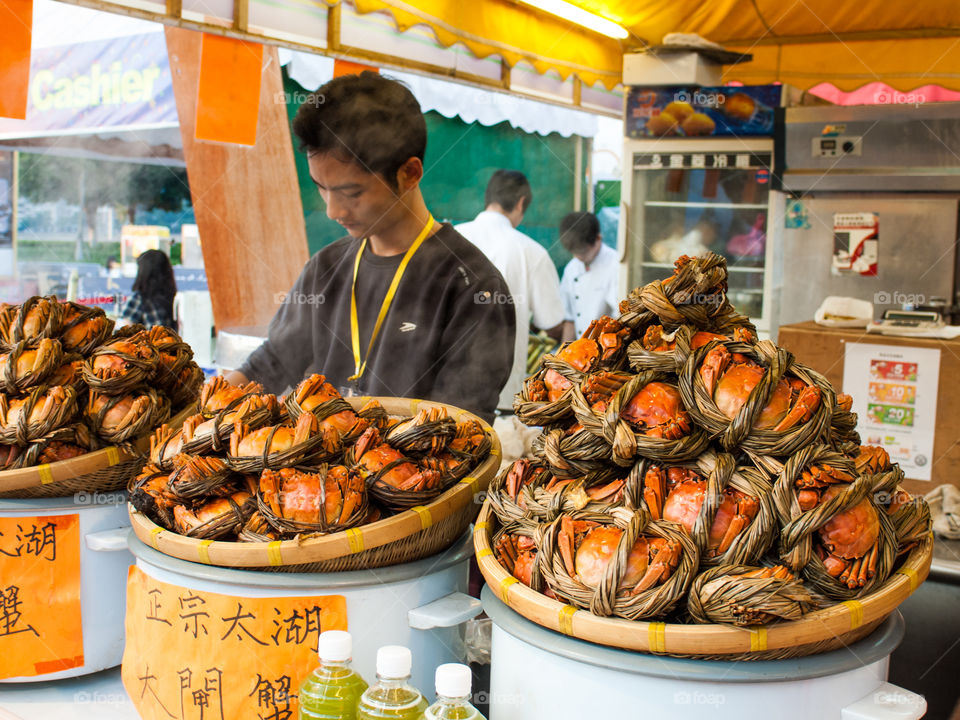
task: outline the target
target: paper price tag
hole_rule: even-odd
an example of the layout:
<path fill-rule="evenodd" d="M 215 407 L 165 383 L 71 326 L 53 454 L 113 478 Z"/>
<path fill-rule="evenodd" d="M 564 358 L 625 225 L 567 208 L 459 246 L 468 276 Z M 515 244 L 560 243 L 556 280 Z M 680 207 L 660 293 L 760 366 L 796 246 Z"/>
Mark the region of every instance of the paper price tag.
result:
<path fill-rule="evenodd" d="M 59 516 L 15 517 L 0 518 L 0 589 L 3 613 L 0 623 L 0 678 L 39 676 L 84 665 L 80 598 L 81 578 L 78 515 L 72 514 Z"/>
<path fill-rule="evenodd" d="M 302 681 L 317 665 L 316 650 L 319 633 L 328 630 L 347 630 L 346 599 L 342 596 L 260 598 L 238 597 L 195 590 L 155 580 L 135 566 L 130 568 L 127 589 L 126 642 L 122 668 L 123 683 L 143 720 L 231 720 L 235 718 L 296 718 L 298 713 L 297 692 Z"/>

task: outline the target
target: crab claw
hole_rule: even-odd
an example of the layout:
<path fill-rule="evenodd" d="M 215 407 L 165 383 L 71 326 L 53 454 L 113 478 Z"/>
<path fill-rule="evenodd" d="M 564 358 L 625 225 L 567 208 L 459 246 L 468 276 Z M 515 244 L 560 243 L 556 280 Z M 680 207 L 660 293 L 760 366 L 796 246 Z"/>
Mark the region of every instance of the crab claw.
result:
<path fill-rule="evenodd" d="M 731 355 L 725 346 L 719 345 L 708 352 L 705 357 L 700 367 L 699 372 L 708 393 L 712 396 L 718 379 L 723 373 L 731 362 Z"/>
<path fill-rule="evenodd" d="M 774 427 L 774 431 L 781 432 L 809 419 L 820 404 L 820 391 L 818 387 L 808 385 L 801 390 L 797 399 L 793 406 L 784 418 Z"/>

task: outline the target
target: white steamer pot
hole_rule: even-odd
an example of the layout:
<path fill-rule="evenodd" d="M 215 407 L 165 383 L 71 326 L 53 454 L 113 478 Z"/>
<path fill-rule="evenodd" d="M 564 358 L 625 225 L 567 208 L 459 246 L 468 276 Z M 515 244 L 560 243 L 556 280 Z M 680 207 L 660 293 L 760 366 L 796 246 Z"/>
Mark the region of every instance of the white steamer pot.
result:
<path fill-rule="evenodd" d="M 353 639 L 353 667 L 369 682 L 375 678 L 376 651 L 383 645 L 402 645 L 411 649 L 413 658 L 412 683 L 426 692 L 433 688 L 435 667 L 443 663 L 462 662 L 465 651 L 460 625 L 481 612 L 480 601 L 467 595 L 469 561 L 473 551 L 471 535 L 467 532 L 446 551 L 419 561 L 377 569 L 326 573 L 294 573 L 222 568 L 177 559 L 159 552 L 143 543 L 131 531 L 128 540 L 138 568 L 156 580 L 185 588 L 235 597 L 282 597 L 342 595 L 346 602 L 348 627 Z"/>
<path fill-rule="evenodd" d="M 896 611 L 868 637 L 846 648 L 807 657 L 769 661 L 710 661 L 651 655 L 606 647 L 559 634 L 532 623 L 502 603 L 487 586 L 482 591 L 483 608 L 492 619 L 492 652 L 490 706 L 490 720 L 614 718 L 643 718 L 748 720 L 917 720 L 927 711 L 924 698 L 886 682 L 889 656 L 905 635 L 903 617 Z"/>
<path fill-rule="evenodd" d="M 0 517 L 23 517 L 77 514 L 80 540 L 81 607 L 84 665 L 66 670 L 29 677 L 13 677 L 0 680 L 4 683 L 48 681 L 88 674 L 119 665 L 122 658 L 124 643 L 124 616 L 127 572 L 134 559 L 127 550 L 126 538 L 130 525 L 125 492 L 119 491 L 108 493 L 80 493 L 66 498 L 0 499 Z"/>

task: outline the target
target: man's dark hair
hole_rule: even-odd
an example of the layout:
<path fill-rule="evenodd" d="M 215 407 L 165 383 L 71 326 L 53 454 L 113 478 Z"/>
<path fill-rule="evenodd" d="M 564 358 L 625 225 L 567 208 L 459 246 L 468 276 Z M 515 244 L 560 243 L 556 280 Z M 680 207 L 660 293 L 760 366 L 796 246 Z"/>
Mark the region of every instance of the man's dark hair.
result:
<path fill-rule="evenodd" d="M 382 175 L 393 189 L 397 186 L 397 171 L 412 156 L 424 160 L 427 137 L 426 124 L 419 104 L 409 89 L 404 84 L 371 71 L 365 71 L 357 75 L 345 75 L 331 80 L 313 92 L 299 108 L 293 122 L 293 130 L 300 142 L 300 149 L 309 155 L 331 153 L 342 162 L 353 161 L 369 172 Z"/>
<path fill-rule="evenodd" d="M 524 211 L 528 210 L 532 199 L 532 191 L 526 176 L 521 172 L 513 170 L 499 169 L 493 175 L 488 183 L 485 193 L 485 207 L 495 203 L 500 205 L 507 212 L 512 212 L 521 199 L 525 199 Z"/>
<path fill-rule="evenodd" d="M 599 221 L 594 214 L 587 212 L 571 212 L 562 218 L 560 225 L 560 240 L 564 247 L 572 254 L 579 254 L 594 246 L 600 231 Z"/>

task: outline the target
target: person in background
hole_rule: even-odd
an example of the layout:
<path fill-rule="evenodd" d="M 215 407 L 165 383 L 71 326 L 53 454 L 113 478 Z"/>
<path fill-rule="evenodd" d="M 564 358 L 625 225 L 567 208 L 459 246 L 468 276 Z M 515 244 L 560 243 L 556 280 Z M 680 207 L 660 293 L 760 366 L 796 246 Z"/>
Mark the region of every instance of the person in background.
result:
<path fill-rule="evenodd" d="M 546 249 L 530 237 L 516 229 L 521 222 L 532 201 L 532 190 L 526 177 L 520 171 L 499 169 L 491 176 L 485 191 L 485 209 L 474 220 L 458 225 L 454 228 L 480 249 L 504 277 L 511 297 L 491 298 L 495 302 L 512 304 L 516 318 L 516 333 L 512 366 L 510 376 L 500 395 L 497 414 L 512 415 L 513 398 L 520 390 L 526 375 L 527 353 L 531 323 L 537 330 L 545 330 L 559 341 L 562 332 L 563 314 L 558 273 Z"/>
<path fill-rule="evenodd" d="M 331 79 L 300 107 L 292 124 L 329 217 L 342 225 L 348 235 L 313 254 L 270 322 L 267 340 L 237 369 L 224 377 L 235 385 L 255 380 L 277 395 L 312 373 L 322 373 L 342 394 L 423 398 L 448 403 L 473 412 L 492 423 L 499 393 L 509 375 L 515 327 L 513 310 L 492 300 L 508 293 L 507 284 L 487 258 L 449 225 L 434 221 L 420 188 L 427 140 L 426 123 L 418 101 L 404 84 L 370 71 Z"/>
<path fill-rule="evenodd" d="M 599 222 L 594 214 L 587 212 L 572 212 L 563 217 L 560 226 L 560 238 L 563 245 L 574 257 L 569 261 L 564 270 L 561 283 L 565 320 L 563 330 L 563 340 L 568 341 L 582 335 L 592 321 L 604 315 L 617 316 L 619 303 L 618 284 L 619 263 L 616 251 L 603 244 Z"/>
<path fill-rule="evenodd" d="M 132 287 L 132 294 L 126 301 L 120 313 L 118 326 L 140 323 L 148 327 L 160 325 L 176 330 L 173 317 L 173 303 L 177 290 L 173 269 L 166 254 L 159 250 L 146 250 L 137 259 L 137 274 Z"/>

